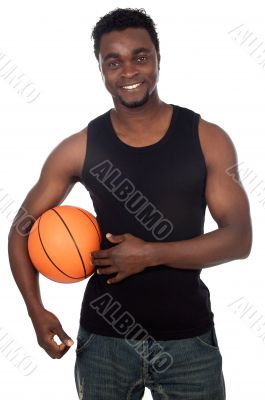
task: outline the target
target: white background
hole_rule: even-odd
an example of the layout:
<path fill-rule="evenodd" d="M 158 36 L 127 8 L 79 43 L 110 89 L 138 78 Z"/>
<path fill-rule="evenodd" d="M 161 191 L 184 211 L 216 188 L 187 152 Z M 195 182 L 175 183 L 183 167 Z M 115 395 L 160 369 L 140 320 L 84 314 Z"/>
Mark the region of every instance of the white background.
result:
<path fill-rule="evenodd" d="M 27 377 L 0 351 L 0 398 L 11 400 L 25 396 L 29 399 L 77 399 L 74 378 L 75 347 L 81 302 L 87 281 L 69 285 L 60 285 L 41 276 L 40 280 L 42 297 L 45 307 L 57 315 L 67 333 L 74 339 L 75 344 L 61 360 L 51 359 L 37 343 L 34 329 L 10 270 L 7 251 L 7 237 L 12 219 L 3 208 L 8 199 L 14 201 L 10 208 L 15 212 L 39 177 L 40 170 L 49 153 L 61 140 L 85 127 L 89 121 L 113 106 L 112 99 L 103 84 L 93 52 L 93 44 L 90 38 L 91 30 L 99 18 L 116 7 L 143 7 L 156 23 L 160 40 L 161 65 L 158 89 L 161 100 L 189 108 L 201 114 L 202 118 L 218 124 L 229 134 L 236 148 L 239 162 L 243 162 L 245 170 L 251 170 L 256 183 L 261 182 L 259 188 L 241 175 L 250 202 L 254 235 L 251 255 L 246 259 L 219 265 L 202 271 L 201 277 L 210 290 L 217 335 L 223 359 L 223 366 L 228 400 L 256 398 L 264 398 L 265 341 L 261 337 L 265 312 L 263 239 L 262 235 L 265 218 L 265 208 L 262 204 L 265 171 L 263 142 L 265 133 L 264 112 L 265 70 L 252 53 L 228 32 L 243 24 L 257 39 L 256 44 L 265 41 L 264 14 L 261 1 L 233 2 L 188 1 L 156 2 L 147 0 L 128 2 L 106 1 L 96 2 L 80 1 L 50 1 L 43 2 L 10 0 L 0 9 L 0 53 L 4 53 L 35 85 L 40 94 L 36 101 L 29 103 L 0 75 L 0 96 L 1 110 L 0 127 L 1 137 L 0 158 L 1 190 L 0 194 L 1 246 L 0 294 L 1 298 L 0 333 L 5 331 L 15 345 L 21 346 L 37 368 Z M 63 204 L 77 205 L 93 212 L 91 200 L 85 188 L 78 182 Z M 229 305 L 242 297 L 255 314 L 251 321 L 260 318 L 260 322 L 251 328 L 249 321 L 251 314 L 245 315 Z M 214 230 L 217 226 L 207 210 L 205 232 Z M 144 399 L 151 399 L 150 391 L 146 389 Z"/>

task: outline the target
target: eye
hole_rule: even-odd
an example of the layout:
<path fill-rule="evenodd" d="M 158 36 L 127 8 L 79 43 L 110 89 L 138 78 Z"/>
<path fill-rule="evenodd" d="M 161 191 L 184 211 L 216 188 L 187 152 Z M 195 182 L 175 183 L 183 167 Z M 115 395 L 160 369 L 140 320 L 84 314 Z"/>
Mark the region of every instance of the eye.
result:
<path fill-rule="evenodd" d="M 141 61 L 146 61 L 147 59 L 147 57 L 145 56 L 140 56 L 136 59 L 138 60 L 141 59 L 145 59 L 143 60 Z"/>
<path fill-rule="evenodd" d="M 111 62 L 107 65 L 110 67 L 116 67 L 118 63 L 114 61 Z"/>
<path fill-rule="evenodd" d="M 115 61 L 112 61 L 108 63 L 108 67 L 112 68 L 110 69 L 115 69 L 117 66 L 118 68 L 119 62 Z M 147 57 L 145 56 L 138 56 L 137 59 L 137 61 L 140 60 L 140 63 L 147 61 Z"/>

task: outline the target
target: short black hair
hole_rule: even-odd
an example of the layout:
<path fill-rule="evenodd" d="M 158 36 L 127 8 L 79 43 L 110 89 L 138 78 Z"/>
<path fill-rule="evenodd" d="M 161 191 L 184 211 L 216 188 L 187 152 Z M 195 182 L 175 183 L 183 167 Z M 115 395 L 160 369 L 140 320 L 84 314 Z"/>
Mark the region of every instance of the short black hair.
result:
<path fill-rule="evenodd" d="M 126 8 L 117 8 L 101 17 L 92 30 L 91 39 L 94 38 L 94 52 L 95 56 L 99 61 L 99 56 L 100 40 L 103 34 L 108 33 L 114 30 L 122 31 L 123 30 L 130 27 L 139 27 L 143 28 L 147 30 L 155 47 L 157 52 L 160 53 L 158 35 L 156 29 L 156 25 L 150 16 L 146 12 L 143 8 L 138 9 Z"/>

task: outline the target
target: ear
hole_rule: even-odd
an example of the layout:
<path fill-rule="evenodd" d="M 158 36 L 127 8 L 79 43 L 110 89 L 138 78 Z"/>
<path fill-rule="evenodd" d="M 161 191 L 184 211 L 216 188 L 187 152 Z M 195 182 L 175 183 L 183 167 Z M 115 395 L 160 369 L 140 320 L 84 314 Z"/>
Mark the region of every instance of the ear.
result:
<path fill-rule="evenodd" d="M 160 62 L 161 58 L 160 53 L 157 54 L 158 62 L 158 70 L 160 70 Z"/>

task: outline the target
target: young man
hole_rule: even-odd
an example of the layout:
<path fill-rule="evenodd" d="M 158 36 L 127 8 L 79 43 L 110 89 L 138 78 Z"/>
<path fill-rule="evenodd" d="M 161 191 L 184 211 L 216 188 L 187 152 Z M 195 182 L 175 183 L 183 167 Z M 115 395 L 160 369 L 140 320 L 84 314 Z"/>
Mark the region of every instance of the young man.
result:
<path fill-rule="evenodd" d="M 82 304 L 76 351 L 75 376 L 78 394 L 83 400 L 142 399 L 145 387 L 149 387 L 154 399 L 202 399 L 225 400 L 225 386 L 222 368 L 222 358 L 217 340 L 209 290 L 200 278 L 201 269 L 248 257 L 251 249 L 252 233 L 249 203 L 238 174 L 236 151 L 230 138 L 219 126 L 204 120 L 194 111 L 160 100 L 157 89 L 160 61 L 159 42 L 153 21 L 142 9 L 116 9 L 100 19 L 93 30 L 94 49 L 105 86 L 113 98 L 114 108 L 95 118 L 81 131 L 66 138 L 51 152 L 44 165 L 37 183 L 28 194 L 22 205 L 35 219 L 48 209 L 61 203 L 78 180 L 90 191 L 103 239 L 101 249 L 91 255 L 98 273 L 91 276 L 88 282 Z M 61 358 L 73 343 L 54 314 L 45 309 L 41 300 L 37 274 L 30 262 L 27 251 L 27 239 L 11 228 L 9 236 L 9 253 L 12 272 L 25 301 L 40 345 L 53 358 Z M 204 235 L 204 219 L 206 204 L 219 228 Z M 63 343 L 59 347 L 53 339 L 56 333 Z"/>

